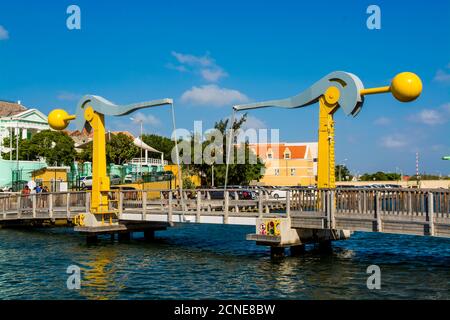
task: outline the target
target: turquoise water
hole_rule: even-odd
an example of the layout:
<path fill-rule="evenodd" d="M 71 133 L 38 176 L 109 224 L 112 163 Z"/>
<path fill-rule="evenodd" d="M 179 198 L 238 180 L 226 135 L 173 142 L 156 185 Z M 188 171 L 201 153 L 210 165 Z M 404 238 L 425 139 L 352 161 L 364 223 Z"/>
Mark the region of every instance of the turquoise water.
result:
<path fill-rule="evenodd" d="M 87 245 L 83 237 L 66 228 L 50 229 L 20 230 L 0 229 L 0 299 L 373 299 L 450 299 L 450 239 L 366 233 L 355 233 L 350 240 L 334 242 L 332 252 L 320 253 L 311 246 L 303 256 L 271 260 L 267 247 L 261 247 L 245 240 L 245 235 L 254 231 L 253 227 L 221 225 L 192 225 L 179 226 L 159 233 L 155 242 L 147 243 L 142 240 L 142 234 L 137 233 L 132 241 L 118 243 L 105 236 L 99 244 Z M 373 263 L 381 267 L 381 290 L 368 290 L 366 268 Z M 65 284 L 68 276 L 66 272 L 68 265 L 78 265 L 81 269 L 81 290 L 69 290 Z"/>

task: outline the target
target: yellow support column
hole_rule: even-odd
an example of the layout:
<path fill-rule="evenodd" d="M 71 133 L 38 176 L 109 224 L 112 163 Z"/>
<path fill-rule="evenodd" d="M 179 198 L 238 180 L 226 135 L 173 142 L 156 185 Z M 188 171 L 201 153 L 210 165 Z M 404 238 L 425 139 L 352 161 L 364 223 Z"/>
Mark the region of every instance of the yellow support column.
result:
<path fill-rule="evenodd" d="M 338 106 L 337 102 L 340 95 L 339 90 L 335 87 L 330 87 L 319 100 L 319 121 L 318 144 L 318 179 L 317 183 L 319 189 L 328 188 L 335 188 L 335 163 L 334 144 L 335 146 L 334 137 L 334 126 L 333 113 L 337 110 Z"/>
<path fill-rule="evenodd" d="M 89 123 L 93 130 L 93 160 L 92 173 L 93 181 L 92 185 L 91 208 L 91 213 L 96 214 L 102 214 L 102 225 L 104 222 L 104 214 L 110 215 L 108 201 L 108 193 L 110 190 L 110 181 L 107 175 L 106 160 L 106 144 L 105 135 L 106 133 L 104 121 L 104 115 L 96 112 L 90 106 L 85 109 L 85 118 Z M 111 222 L 111 216 L 107 221 Z"/>

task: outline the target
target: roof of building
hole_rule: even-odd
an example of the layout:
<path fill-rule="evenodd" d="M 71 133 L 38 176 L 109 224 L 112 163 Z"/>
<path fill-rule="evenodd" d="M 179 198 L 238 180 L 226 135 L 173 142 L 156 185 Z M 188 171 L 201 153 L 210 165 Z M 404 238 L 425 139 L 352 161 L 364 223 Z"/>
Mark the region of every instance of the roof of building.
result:
<path fill-rule="evenodd" d="M 6 101 L 1 101 L 0 99 L 0 117 L 10 117 L 23 112 L 27 110 L 27 108 L 19 103 L 12 102 Z"/>
<path fill-rule="evenodd" d="M 44 167 L 36 169 L 31 171 L 33 173 L 49 171 L 63 171 L 67 172 L 70 171 L 70 167 L 66 166 L 59 167 L 51 166 L 46 166 L 48 167 Z"/>
<path fill-rule="evenodd" d="M 89 142 L 92 141 L 93 135 L 93 131 L 89 132 L 83 128 L 83 131 L 81 132 L 77 130 L 73 131 L 66 131 L 67 134 L 74 140 L 76 148 L 82 148 L 86 147 Z M 119 134 L 123 134 L 129 137 L 133 140 L 134 145 L 143 149 L 151 152 L 162 153 L 139 139 L 138 136 L 136 139 L 129 131 L 110 131 L 105 134 L 106 136 L 106 141 L 110 140 L 109 139 L 109 135 L 111 134 L 115 135 Z"/>
<path fill-rule="evenodd" d="M 261 158 L 265 159 L 270 150 L 272 153 L 272 159 L 284 159 L 284 154 L 290 152 L 290 159 L 303 159 L 307 158 L 308 154 L 308 148 L 310 148 L 312 143 L 292 143 L 264 144 L 261 143 L 257 144 L 250 144 L 249 147 Z M 314 158 L 313 150 L 311 150 L 311 156 Z"/>

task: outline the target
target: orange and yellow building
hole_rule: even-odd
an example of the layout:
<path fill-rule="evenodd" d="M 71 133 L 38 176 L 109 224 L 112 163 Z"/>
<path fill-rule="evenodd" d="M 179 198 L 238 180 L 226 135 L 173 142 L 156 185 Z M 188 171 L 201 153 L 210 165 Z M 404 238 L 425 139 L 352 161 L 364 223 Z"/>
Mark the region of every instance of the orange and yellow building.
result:
<path fill-rule="evenodd" d="M 310 143 L 302 143 L 254 144 L 249 145 L 250 149 L 265 163 L 265 170 L 263 178 L 260 180 L 260 184 L 274 186 L 307 186 L 316 184 L 317 170 L 317 142 Z"/>

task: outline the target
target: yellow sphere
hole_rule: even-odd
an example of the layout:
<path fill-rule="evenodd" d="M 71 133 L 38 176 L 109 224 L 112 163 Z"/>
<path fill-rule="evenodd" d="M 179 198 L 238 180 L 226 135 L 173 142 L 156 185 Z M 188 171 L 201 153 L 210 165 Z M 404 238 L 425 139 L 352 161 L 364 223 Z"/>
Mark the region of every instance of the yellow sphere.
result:
<path fill-rule="evenodd" d="M 69 119 L 69 114 L 64 110 L 60 109 L 56 109 L 52 111 L 51 111 L 49 115 L 48 116 L 48 122 L 51 127 L 52 128 L 56 130 L 61 130 L 65 129 L 68 125 L 69 124 L 68 117 Z"/>
<path fill-rule="evenodd" d="M 416 74 L 409 72 L 404 72 L 396 75 L 393 79 L 390 86 L 393 96 L 398 100 L 402 102 L 409 102 L 415 100 L 421 94 L 422 90 L 422 83 L 420 78 Z"/>

